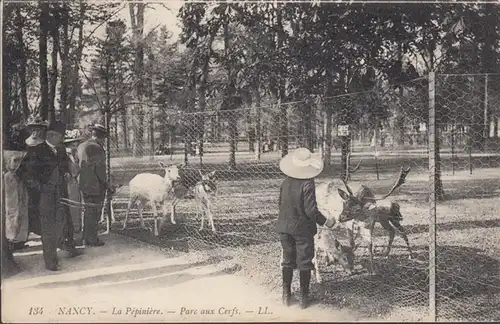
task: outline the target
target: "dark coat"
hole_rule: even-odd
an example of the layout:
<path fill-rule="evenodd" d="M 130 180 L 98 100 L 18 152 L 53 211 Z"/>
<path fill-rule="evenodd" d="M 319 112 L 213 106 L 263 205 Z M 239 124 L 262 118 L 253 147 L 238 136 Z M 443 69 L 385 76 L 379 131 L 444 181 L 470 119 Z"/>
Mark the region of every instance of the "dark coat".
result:
<path fill-rule="evenodd" d="M 105 152 L 102 146 L 94 139 L 89 139 L 78 146 L 78 158 L 80 162 L 80 168 L 79 181 L 80 189 L 84 195 L 103 196 L 107 188 L 106 181 L 106 163 Z"/>
<path fill-rule="evenodd" d="M 277 233 L 284 233 L 296 236 L 304 236 L 308 237 L 313 236 L 317 233 L 317 224 L 322 225 L 326 222 L 326 217 L 320 213 L 317 207 L 315 191 L 315 183 L 313 179 L 301 180 L 288 177 L 283 181 L 280 191 L 279 206 L 279 215 L 276 227 Z"/>
<path fill-rule="evenodd" d="M 39 187 L 41 185 L 48 184 L 51 175 L 55 168 L 60 167 L 60 173 L 63 174 L 69 172 L 69 158 L 68 158 L 64 147 L 58 147 L 55 155 L 49 145 L 45 142 L 33 147 L 28 147 L 26 153 L 21 162 L 19 167 L 16 171 L 17 176 L 31 182 L 33 186 Z"/>
<path fill-rule="evenodd" d="M 32 147 L 27 147 L 26 153 L 16 171 L 17 176 L 26 181 L 27 185 L 29 200 L 29 208 L 28 212 L 29 218 L 29 230 L 37 234 L 41 234 L 40 216 L 41 190 L 58 190 L 60 196 L 65 197 L 66 193 L 63 175 L 69 171 L 68 166 L 69 159 L 66 154 L 64 147 L 57 148 L 57 154 L 54 154 L 48 143 L 44 142 L 40 144 Z M 56 168 L 59 168 L 59 173 L 61 176 L 56 179 L 50 177 Z"/>

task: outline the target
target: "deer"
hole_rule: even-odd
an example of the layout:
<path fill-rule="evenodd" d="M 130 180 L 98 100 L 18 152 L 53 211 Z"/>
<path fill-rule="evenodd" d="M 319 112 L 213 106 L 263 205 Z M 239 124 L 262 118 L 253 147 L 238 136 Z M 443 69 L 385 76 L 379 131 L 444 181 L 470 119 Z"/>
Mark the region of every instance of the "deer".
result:
<path fill-rule="evenodd" d="M 216 171 L 209 172 L 205 175 L 199 170 L 194 173 L 187 171 L 195 171 L 184 169 L 181 178 L 180 183 L 174 189 L 174 197 L 171 204 L 171 214 L 173 219 L 175 212 L 175 208 L 181 199 L 191 199 L 193 198 L 197 200 L 198 206 L 197 217 L 201 212 L 203 221 L 203 213 L 207 212 L 209 223 L 213 226 L 210 196 L 216 193 L 216 189 L 215 177 Z M 216 231 L 213 227 L 213 231 Z"/>
<path fill-rule="evenodd" d="M 212 196 L 216 194 L 217 188 L 214 178 L 216 171 L 213 171 L 205 175 L 199 169 L 198 171 L 201 176 L 201 180 L 196 183 L 192 190 L 198 206 L 196 217 L 198 218 L 201 214 L 201 225 L 198 231 L 203 231 L 204 225 L 205 215 L 208 219 L 208 222 L 212 229 L 212 232 L 216 232 L 213 220 L 213 216 L 211 208 L 212 201 L 211 200 Z"/>
<path fill-rule="evenodd" d="M 324 262 L 326 266 L 337 263 L 341 265 L 348 273 L 350 275 L 354 275 L 354 253 L 359 246 L 359 242 L 356 246 L 351 241 L 351 246 L 346 246 L 341 244 L 340 241 L 335 238 L 332 231 L 326 228 L 320 227 L 316 236 L 315 237 L 315 255 L 313 260 L 315 277 L 317 283 L 322 283 L 322 279 L 320 273 L 320 269 L 318 260 L 320 259 Z M 354 226 L 355 222 L 351 224 Z"/>
<path fill-rule="evenodd" d="M 386 200 L 398 187 L 405 183 L 406 176 L 410 172 L 411 167 L 405 169 L 402 165 L 398 179 L 387 194 L 377 197 L 373 193 L 368 187 L 362 185 L 355 196 L 346 179 L 341 179 L 347 191 L 347 192 L 339 188 L 338 193 L 343 200 L 342 212 L 339 216 L 339 222 L 343 223 L 354 220 L 359 224 L 359 233 L 363 240 L 368 243 L 368 247 L 370 256 L 370 273 L 374 274 L 373 263 L 373 231 L 374 227 L 377 222 L 388 232 L 389 236 L 388 244 L 384 256 L 388 258 L 394 238 L 396 230 L 404 240 L 408 249 L 410 260 L 414 257 L 406 232 L 401 223 L 403 217 L 400 211 L 400 206 L 397 202 Z"/>
<path fill-rule="evenodd" d="M 128 219 L 130 210 L 133 204 L 138 203 L 136 204 L 140 219 L 141 228 L 145 228 L 142 212 L 143 205 L 149 202 L 153 210 L 154 220 L 154 235 L 159 236 L 158 227 L 158 217 L 157 206 L 158 204 L 162 205 L 163 218 L 167 215 L 167 201 L 173 198 L 173 194 L 174 182 L 179 179 L 179 171 L 183 166 L 174 165 L 168 166 L 168 167 L 161 162 L 158 163 L 165 171 L 165 176 L 161 177 L 160 175 L 149 173 L 142 173 L 135 176 L 129 183 L 129 200 L 127 210 L 122 229 L 126 229 Z M 173 212 L 170 219 L 172 224 L 176 224 Z"/>

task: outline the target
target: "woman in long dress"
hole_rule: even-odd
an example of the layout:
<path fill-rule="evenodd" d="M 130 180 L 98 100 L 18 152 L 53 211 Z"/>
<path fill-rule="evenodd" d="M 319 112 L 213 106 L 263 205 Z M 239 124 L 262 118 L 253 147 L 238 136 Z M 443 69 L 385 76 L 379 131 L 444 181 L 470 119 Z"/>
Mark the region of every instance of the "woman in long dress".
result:
<path fill-rule="evenodd" d="M 66 151 L 71 162 L 69 166 L 70 174 L 67 178 L 68 199 L 78 204 L 70 207 L 70 212 L 75 234 L 82 232 L 82 209 L 78 205 L 81 201 L 81 194 L 78 182 L 78 177 L 80 170 L 77 154 L 77 148 L 83 139 L 80 135 L 77 129 L 72 131 L 67 131 L 64 141 L 64 145 L 66 146 Z"/>

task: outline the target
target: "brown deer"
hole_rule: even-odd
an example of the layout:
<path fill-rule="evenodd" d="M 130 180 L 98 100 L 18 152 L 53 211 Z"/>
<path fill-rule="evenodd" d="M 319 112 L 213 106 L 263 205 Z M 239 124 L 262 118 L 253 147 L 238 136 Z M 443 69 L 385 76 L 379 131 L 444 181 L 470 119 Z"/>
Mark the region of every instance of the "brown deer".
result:
<path fill-rule="evenodd" d="M 400 223 L 403 218 L 400 212 L 400 205 L 396 202 L 386 200 L 393 192 L 405 182 L 405 179 L 411 168 L 404 169 L 402 166 L 401 171 L 397 181 L 388 193 L 377 198 L 370 189 L 364 185 L 360 187 L 356 195 L 354 195 L 346 180 L 342 180 L 347 190 L 347 193 L 341 189 L 338 189 L 339 196 L 344 200 L 343 207 L 339 220 L 341 223 L 353 220 L 359 225 L 359 233 L 363 240 L 367 242 L 370 255 L 370 273 L 374 274 L 373 265 L 373 231 L 374 227 L 377 222 L 388 232 L 389 236 L 388 245 L 384 254 L 385 258 L 389 255 L 396 231 L 400 234 L 405 241 L 410 255 L 410 260 L 414 256 L 409 243 L 405 230 Z"/>

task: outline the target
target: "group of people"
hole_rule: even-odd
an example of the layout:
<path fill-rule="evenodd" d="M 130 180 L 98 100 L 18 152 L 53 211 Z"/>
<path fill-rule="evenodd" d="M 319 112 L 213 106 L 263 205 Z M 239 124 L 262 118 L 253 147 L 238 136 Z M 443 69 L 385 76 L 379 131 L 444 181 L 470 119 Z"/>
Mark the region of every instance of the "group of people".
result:
<path fill-rule="evenodd" d="M 98 224 L 106 192 L 112 192 L 113 188 L 106 180 L 106 171 L 104 141 L 108 135 L 104 126 L 97 124 L 90 126 L 91 138 L 86 140 L 73 131 L 67 131 L 66 124 L 58 120 L 49 123 L 38 116 L 29 119 L 26 125 L 31 134 L 24 142 L 24 152 L 21 158 L 9 171 L 9 176 L 16 181 L 4 182 L 6 192 L 10 191 L 9 184 L 16 183 L 25 186 L 28 199 L 27 213 L 18 215 L 19 219 L 23 217 L 28 219 L 28 233 L 32 232 L 41 236 L 45 266 L 48 270 L 57 271 L 61 269 L 56 249 L 66 250 L 71 258 L 81 255 L 82 251 L 76 247 L 79 241 L 86 246 L 101 246 L 105 243 L 98 238 Z M 83 228 L 81 228 L 81 210 L 82 206 L 84 210 L 83 217 Z M 76 239 L 75 234 L 82 232 L 81 239 Z"/>

